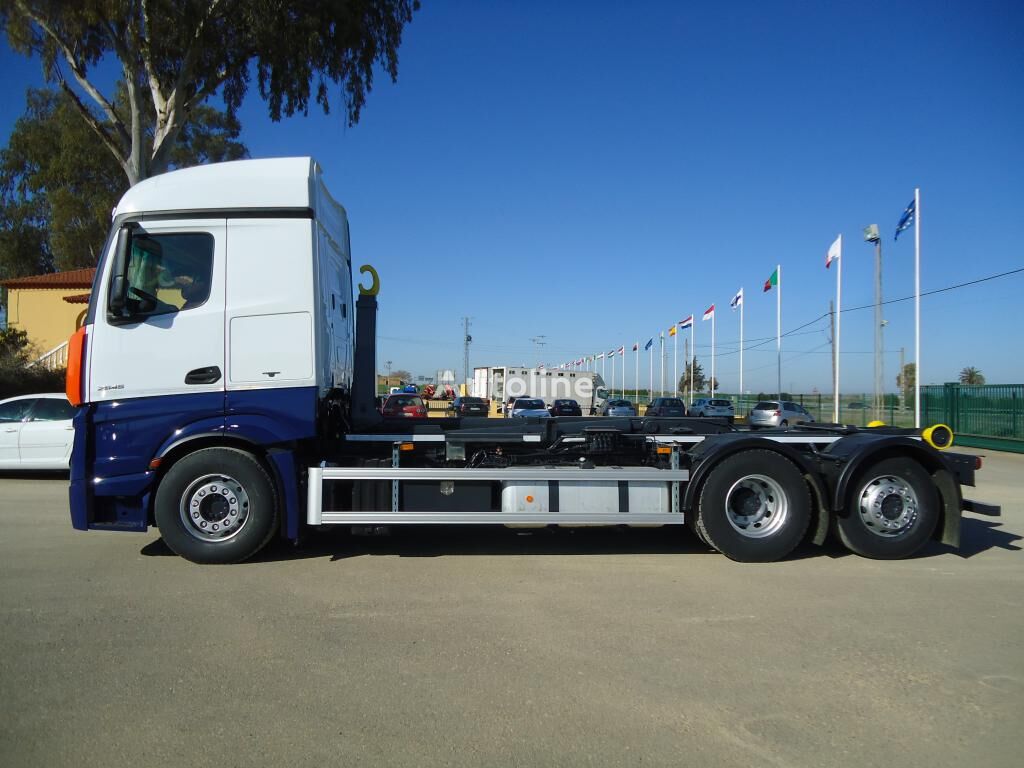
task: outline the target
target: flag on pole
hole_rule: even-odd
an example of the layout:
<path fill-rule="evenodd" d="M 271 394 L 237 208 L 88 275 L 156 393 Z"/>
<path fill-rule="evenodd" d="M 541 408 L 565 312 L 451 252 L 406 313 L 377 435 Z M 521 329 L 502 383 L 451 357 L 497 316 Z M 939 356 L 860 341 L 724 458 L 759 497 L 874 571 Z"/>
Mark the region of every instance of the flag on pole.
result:
<path fill-rule="evenodd" d="M 674 324 L 669 330 L 669 335 L 674 337 L 676 335 L 677 331 L 676 327 Z"/>
<path fill-rule="evenodd" d="M 693 326 L 693 315 L 689 315 L 688 317 L 678 323 L 678 327 L 681 329 L 685 329 Z"/>
<path fill-rule="evenodd" d="M 713 318 L 715 314 L 715 305 L 713 304 L 704 312 L 702 320 L 706 321 Z"/>
<path fill-rule="evenodd" d="M 742 287 L 732 299 L 730 303 L 731 308 L 735 309 L 743 303 L 743 290 Z"/>
<path fill-rule="evenodd" d="M 638 343 L 634 343 L 632 347 L 632 351 L 638 351 L 639 347 L 639 343 L 637 342 Z"/>
<path fill-rule="evenodd" d="M 772 287 L 778 285 L 778 269 L 776 269 L 771 275 L 768 280 L 766 280 L 763 288 L 764 292 L 770 291 Z"/>
<path fill-rule="evenodd" d="M 620 346 L 617 352 L 620 356 L 623 356 L 624 354 L 624 346 Z"/>
<path fill-rule="evenodd" d="M 649 350 L 653 345 L 653 337 L 651 337 L 645 345 L 644 348 L 645 351 Z"/>
<path fill-rule="evenodd" d="M 898 235 L 902 232 L 910 227 L 914 223 L 916 214 L 916 197 L 907 207 L 903 213 L 897 225 L 894 240 L 898 240 Z"/>
<path fill-rule="evenodd" d="M 837 238 L 829 248 L 827 254 L 825 264 L 826 268 L 830 268 L 831 264 L 834 260 L 839 259 L 841 255 L 841 235 L 837 237 Z"/>
<path fill-rule="evenodd" d="M 610 358 L 614 356 L 616 354 L 617 350 L 614 349 L 607 353 L 607 356 Z"/>
<path fill-rule="evenodd" d="M 603 352 L 595 356 L 599 360 L 604 359 L 605 355 Z"/>

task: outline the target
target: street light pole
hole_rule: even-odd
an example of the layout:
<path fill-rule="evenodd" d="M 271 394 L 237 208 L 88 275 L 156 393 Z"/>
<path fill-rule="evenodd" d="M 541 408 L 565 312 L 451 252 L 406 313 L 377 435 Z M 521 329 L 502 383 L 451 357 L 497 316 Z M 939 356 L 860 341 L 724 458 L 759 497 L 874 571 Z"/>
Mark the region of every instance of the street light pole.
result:
<path fill-rule="evenodd" d="M 883 419 L 884 405 L 884 344 L 883 337 L 885 324 L 882 314 L 882 260 L 881 239 L 878 226 L 874 223 L 863 230 L 865 242 L 873 243 L 875 247 L 875 275 L 874 338 L 874 397 L 873 404 L 874 418 L 879 420 Z"/>

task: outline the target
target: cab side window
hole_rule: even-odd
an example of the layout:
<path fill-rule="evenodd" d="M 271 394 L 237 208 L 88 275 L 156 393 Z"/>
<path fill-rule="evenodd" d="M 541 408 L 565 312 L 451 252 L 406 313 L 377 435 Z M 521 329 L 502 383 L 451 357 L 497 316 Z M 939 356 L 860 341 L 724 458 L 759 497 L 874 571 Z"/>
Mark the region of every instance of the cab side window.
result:
<path fill-rule="evenodd" d="M 138 230 L 133 234 L 125 272 L 127 287 L 124 315 L 133 319 L 177 312 L 200 306 L 209 299 L 213 266 L 214 238 L 208 233 L 151 234 Z"/>

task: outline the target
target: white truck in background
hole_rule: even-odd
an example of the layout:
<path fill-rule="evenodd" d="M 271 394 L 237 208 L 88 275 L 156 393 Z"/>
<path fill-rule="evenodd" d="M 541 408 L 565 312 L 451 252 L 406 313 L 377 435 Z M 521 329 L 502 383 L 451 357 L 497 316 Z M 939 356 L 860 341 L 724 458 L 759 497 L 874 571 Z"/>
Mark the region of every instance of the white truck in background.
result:
<path fill-rule="evenodd" d="M 525 397 L 542 399 L 547 407 L 557 399 L 573 399 L 579 404 L 584 414 L 598 415 L 609 396 L 602 377 L 597 372 L 541 368 L 530 368 L 522 366 L 475 367 L 471 394 L 476 397 L 486 398 L 497 404 L 500 414 L 510 398 Z"/>

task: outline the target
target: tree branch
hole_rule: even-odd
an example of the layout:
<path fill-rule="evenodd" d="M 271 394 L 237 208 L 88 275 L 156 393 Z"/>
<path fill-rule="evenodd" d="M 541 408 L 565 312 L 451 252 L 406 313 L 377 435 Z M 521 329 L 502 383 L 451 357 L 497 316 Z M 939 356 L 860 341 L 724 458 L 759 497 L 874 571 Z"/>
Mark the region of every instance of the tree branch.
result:
<path fill-rule="evenodd" d="M 99 120 L 82 102 L 80 98 L 61 76 L 57 78 L 62 89 L 70 98 L 73 104 L 86 122 L 94 131 L 106 147 L 118 160 L 129 179 L 129 181 L 133 186 L 140 179 L 133 175 L 133 171 L 126 157 L 128 153 L 118 146 Z"/>
<path fill-rule="evenodd" d="M 149 85 L 158 123 L 164 118 L 167 104 L 162 92 L 152 61 L 152 54 L 150 45 L 151 33 L 149 6 L 149 0 L 142 0 L 141 11 L 144 28 L 139 43 L 139 47 L 145 72 Z"/>
<path fill-rule="evenodd" d="M 56 43 L 80 86 L 102 109 L 117 132 L 119 137 L 126 145 L 130 145 L 130 138 L 127 131 L 117 115 L 112 105 L 87 78 L 81 63 L 79 62 L 72 49 L 57 33 L 54 29 L 28 7 L 23 0 L 17 0 L 17 6 L 24 14 L 34 22 Z M 68 92 L 69 86 L 61 79 L 61 86 Z"/>
<path fill-rule="evenodd" d="M 173 89 L 166 98 L 164 115 L 158 114 L 155 128 L 151 158 L 151 171 L 160 172 L 166 168 L 171 150 L 181 128 L 181 114 L 186 112 L 191 108 L 194 98 L 186 100 L 182 98 L 182 91 L 193 78 L 193 73 L 199 50 L 199 45 L 205 25 L 213 16 L 222 0 L 211 0 L 208 10 L 199 21 L 194 31 L 178 72 Z M 203 92 L 209 85 L 204 85 Z M 218 78 L 218 84 L 223 78 Z"/>

